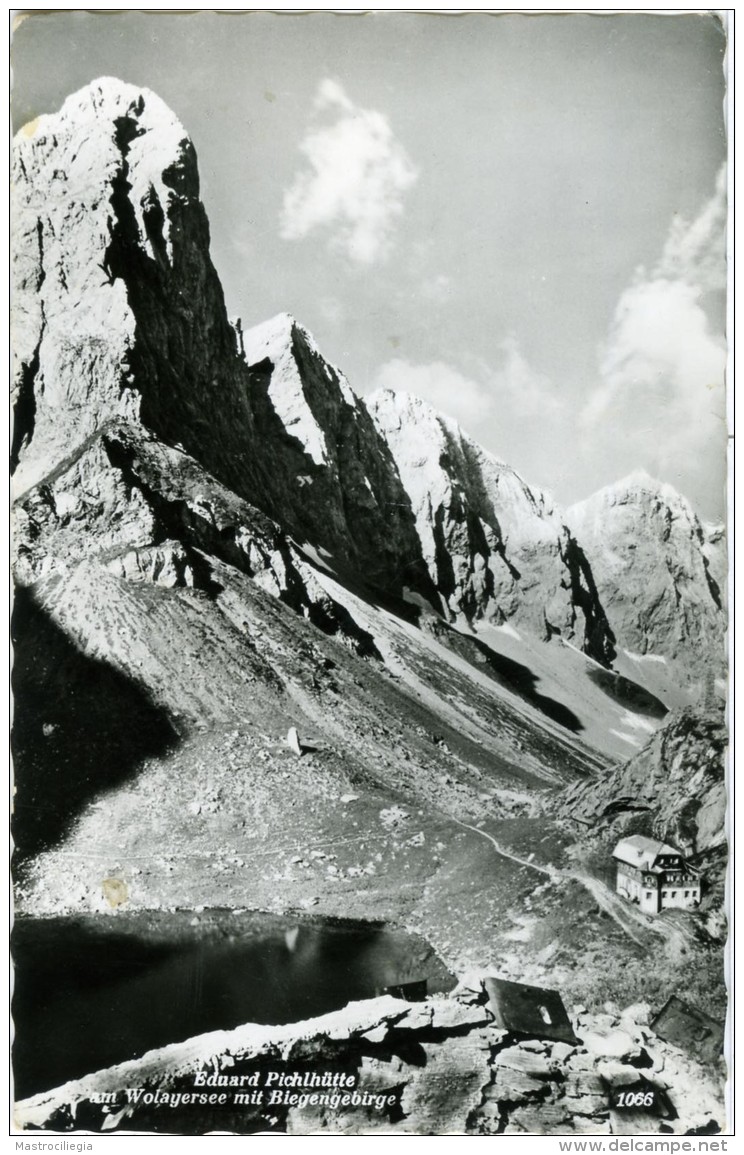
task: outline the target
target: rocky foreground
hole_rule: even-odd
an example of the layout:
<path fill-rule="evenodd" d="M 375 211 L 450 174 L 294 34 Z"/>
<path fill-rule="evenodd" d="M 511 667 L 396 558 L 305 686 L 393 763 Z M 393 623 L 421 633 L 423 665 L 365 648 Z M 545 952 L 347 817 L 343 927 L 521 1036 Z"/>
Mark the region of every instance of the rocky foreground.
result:
<path fill-rule="evenodd" d="M 589 1014 L 582 1006 L 573 1007 L 572 1024 L 579 1042 L 573 1044 L 520 1037 L 495 1026 L 481 977 L 470 976 L 449 996 L 412 1004 L 388 996 L 348 1005 L 344 1010 L 302 1023 L 273 1028 L 248 1024 L 228 1032 L 215 1032 L 149 1053 L 142 1058 L 101 1071 L 16 1104 L 16 1123 L 23 1128 L 187 1132 L 217 1130 L 235 1132 L 443 1134 L 549 1133 L 554 1134 L 713 1134 L 724 1128 L 725 1112 L 719 1085 L 679 1050 L 658 1038 L 648 1026 L 648 1006 L 639 1003 L 622 1011 L 608 1003 L 605 1013 Z M 329 1089 L 300 1085 L 306 1071 L 343 1073 L 344 1082 Z"/>

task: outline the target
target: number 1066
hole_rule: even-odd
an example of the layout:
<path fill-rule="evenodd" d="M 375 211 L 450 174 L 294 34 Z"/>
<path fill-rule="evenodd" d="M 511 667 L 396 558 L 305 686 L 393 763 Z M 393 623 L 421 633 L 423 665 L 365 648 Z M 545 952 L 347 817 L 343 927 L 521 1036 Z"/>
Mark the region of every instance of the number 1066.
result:
<path fill-rule="evenodd" d="M 617 1107 L 649 1107 L 654 1105 L 654 1092 L 650 1090 L 648 1091 L 638 1091 L 620 1092 L 617 1097 L 616 1104 Z"/>

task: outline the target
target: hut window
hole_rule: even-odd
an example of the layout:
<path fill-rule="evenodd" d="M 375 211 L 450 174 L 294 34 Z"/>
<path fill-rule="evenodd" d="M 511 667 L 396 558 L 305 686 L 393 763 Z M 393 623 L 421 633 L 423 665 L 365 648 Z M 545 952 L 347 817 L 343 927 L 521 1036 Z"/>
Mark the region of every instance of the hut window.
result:
<path fill-rule="evenodd" d="M 539 1010 L 541 1017 L 546 1024 L 551 1025 L 552 1021 L 550 1014 L 547 1008 L 543 1005 L 539 1006 Z"/>

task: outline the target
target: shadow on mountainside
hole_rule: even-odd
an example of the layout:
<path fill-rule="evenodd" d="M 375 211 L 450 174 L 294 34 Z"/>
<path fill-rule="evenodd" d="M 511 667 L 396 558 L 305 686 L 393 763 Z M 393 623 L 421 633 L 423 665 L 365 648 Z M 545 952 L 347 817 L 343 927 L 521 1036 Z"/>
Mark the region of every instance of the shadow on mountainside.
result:
<path fill-rule="evenodd" d="M 485 673 L 498 684 L 512 691 L 547 717 L 573 733 L 581 732 L 585 728 L 577 715 L 566 705 L 539 693 L 536 688 L 539 678 L 528 666 L 497 652 L 479 638 L 465 635 L 442 623 L 434 632 L 438 640 Z"/>
<path fill-rule="evenodd" d="M 103 661 L 85 655 L 36 602 L 30 590 L 17 589 L 12 620 L 14 718 L 11 741 L 14 763 L 15 791 L 12 829 L 17 855 L 23 859 L 59 843 L 86 802 L 99 792 L 132 778 L 144 757 L 161 754 L 174 745 L 179 736 L 165 713 L 132 680 Z"/>
<path fill-rule="evenodd" d="M 633 712 L 659 720 L 665 717 L 669 711 L 663 702 L 649 691 L 633 681 L 613 671 L 592 667 L 587 670 L 589 678 L 616 702 Z"/>

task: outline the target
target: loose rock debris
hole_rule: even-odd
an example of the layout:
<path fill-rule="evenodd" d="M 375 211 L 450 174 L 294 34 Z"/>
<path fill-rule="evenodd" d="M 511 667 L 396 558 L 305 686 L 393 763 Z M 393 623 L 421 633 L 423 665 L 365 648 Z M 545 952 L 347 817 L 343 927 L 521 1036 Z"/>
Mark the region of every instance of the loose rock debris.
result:
<path fill-rule="evenodd" d="M 574 1015 L 575 1043 L 522 1037 L 496 1025 L 483 980 L 470 976 L 448 997 L 432 997 L 413 1003 L 388 996 L 350 1004 L 342 1010 L 305 1022 L 276 1027 L 248 1024 L 231 1031 L 215 1032 L 148 1053 L 142 1058 L 95 1073 L 17 1104 L 16 1119 L 23 1128 L 180 1131 L 184 1127 L 245 1133 L 270 1130 L 294 1134 L 333 1133 L 626 1134 L 640 1130 L 679 1134 L 715 1134 L 724 1125 L 724 1108 L 716 1084 L 693 1060 L 655 1036 L 634 1008 L 616 1014 Z M 192 1099 L 218 1086 L 228 1102 L 219 1106 Z M 322 1071 L 344 1072 L 344 1086 L 319 1087 Z M 315 1086 L 308 1091 L 304 1072 L 314 1072 Z M 231 1097 L 233 1087 L 241 1087 L 239 1105 Z M 147 1094 L 131 1095 L 138 1088 L 147 1088 Z"/>

